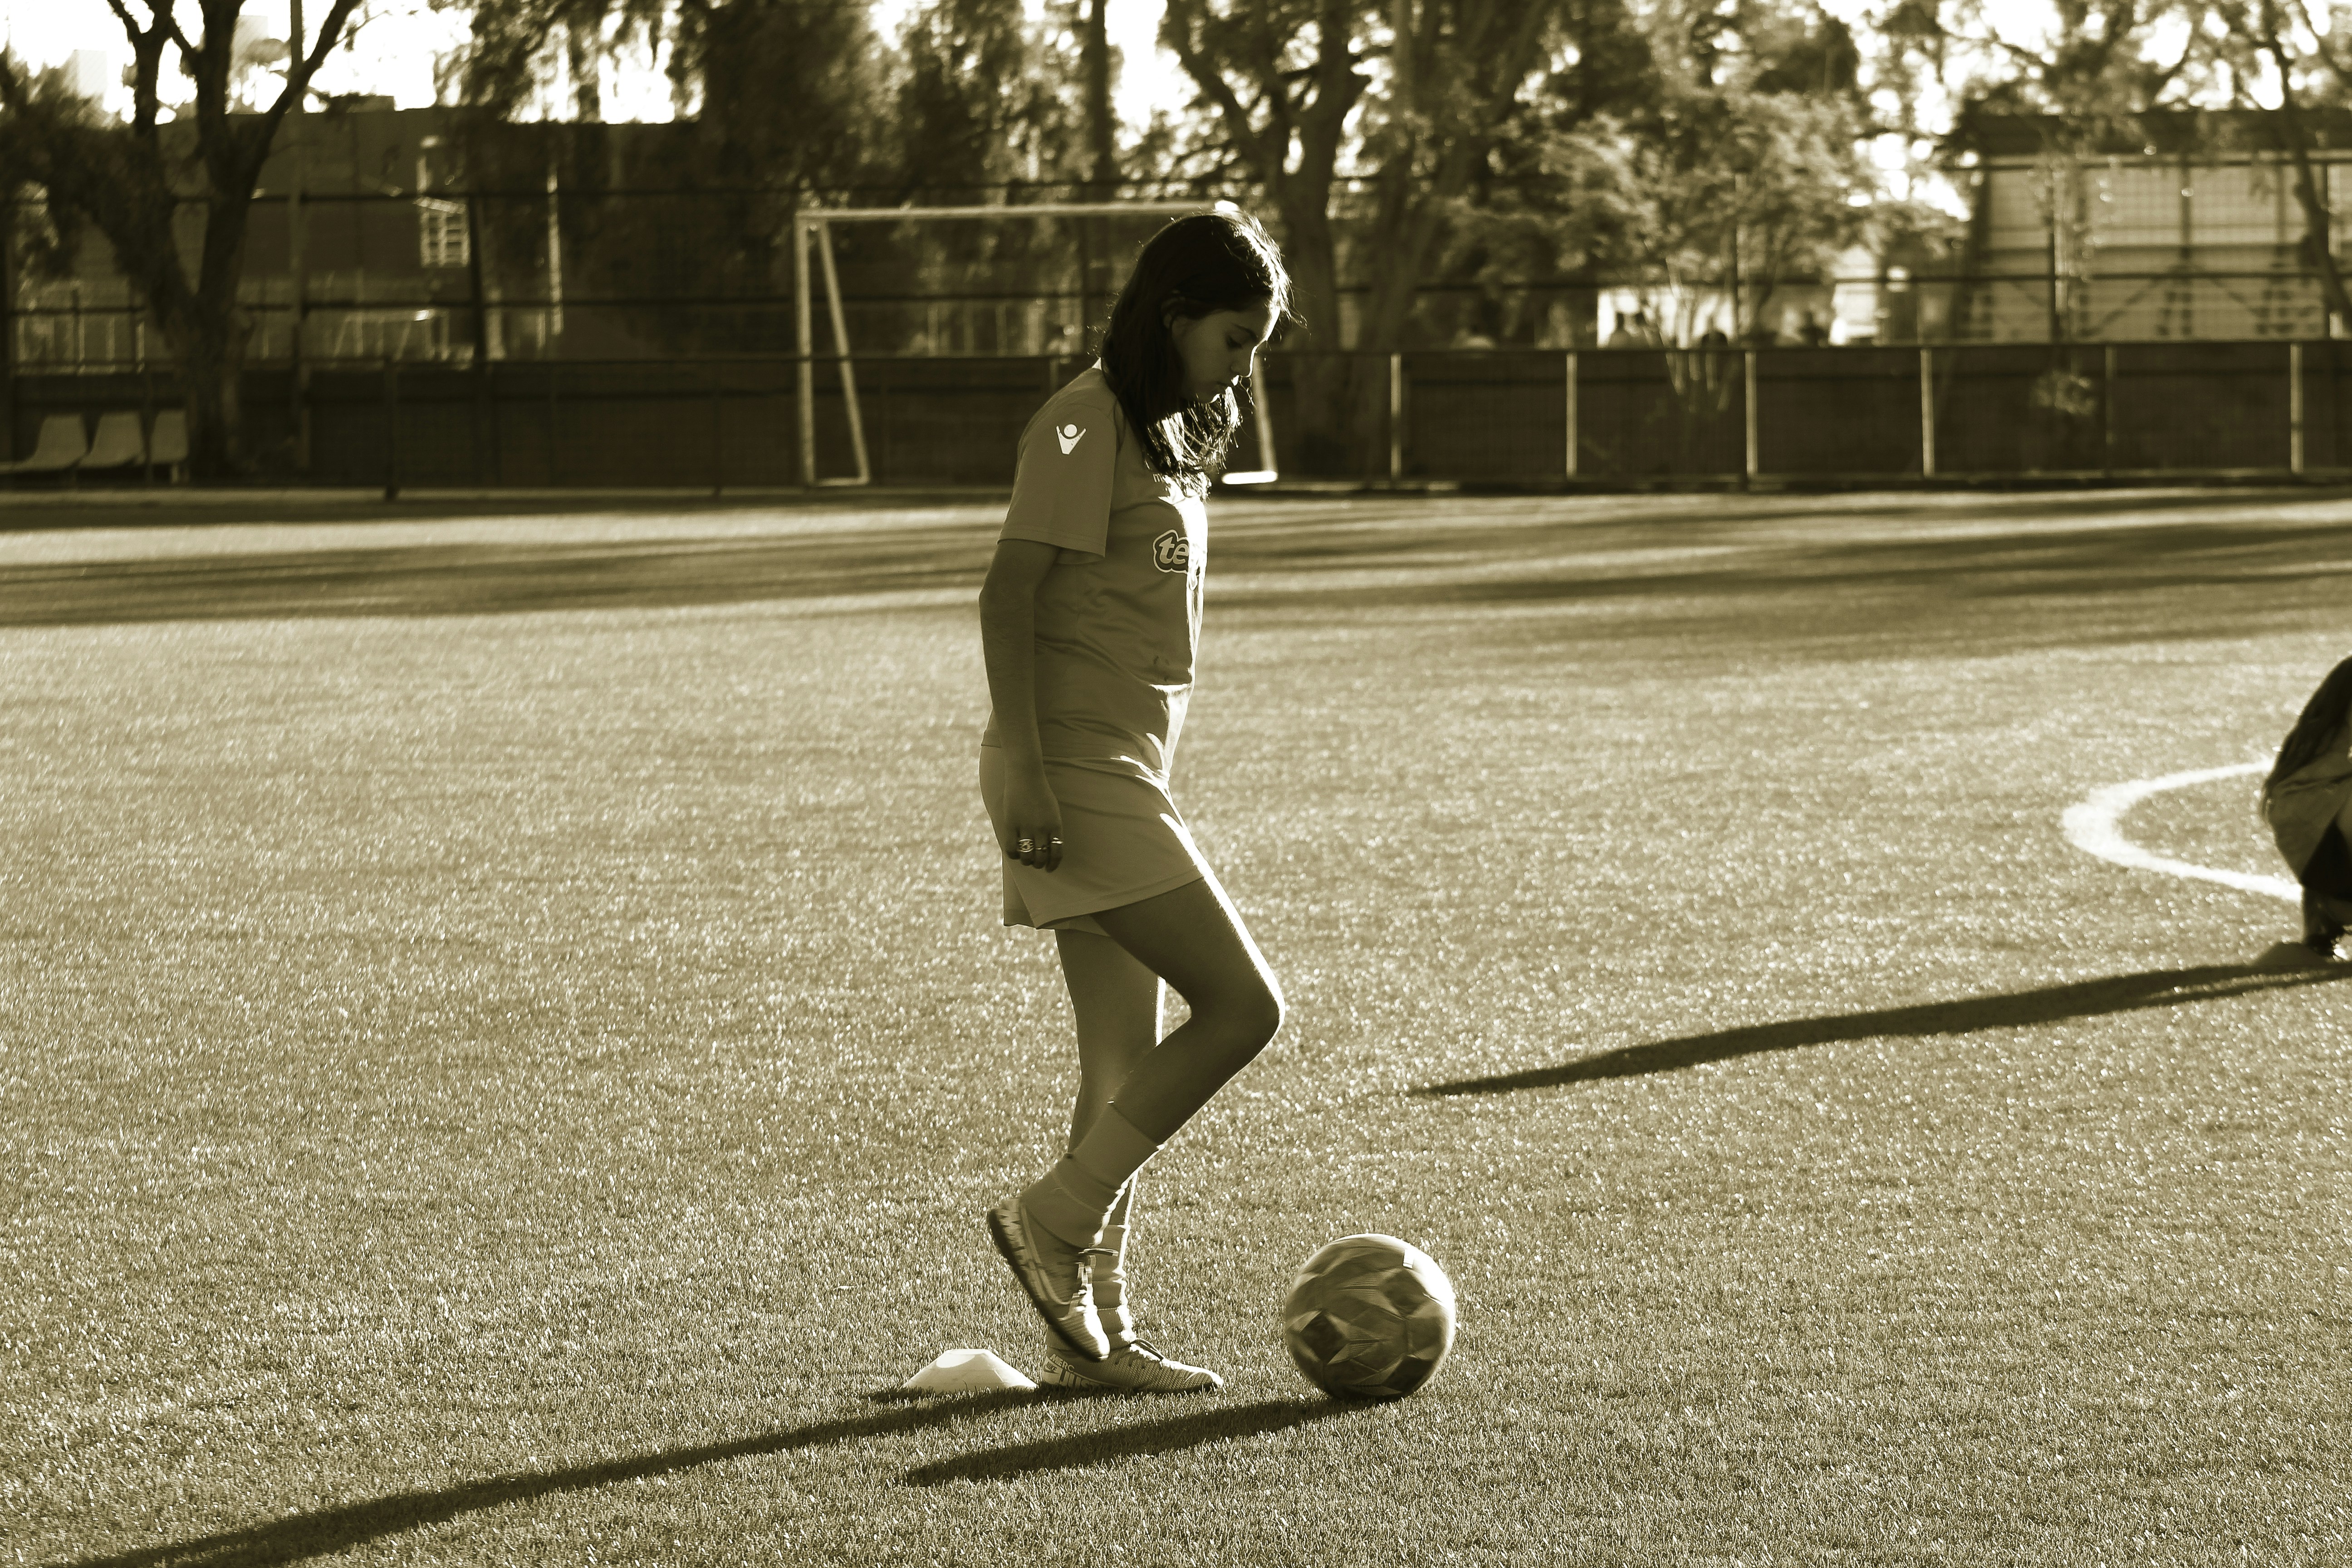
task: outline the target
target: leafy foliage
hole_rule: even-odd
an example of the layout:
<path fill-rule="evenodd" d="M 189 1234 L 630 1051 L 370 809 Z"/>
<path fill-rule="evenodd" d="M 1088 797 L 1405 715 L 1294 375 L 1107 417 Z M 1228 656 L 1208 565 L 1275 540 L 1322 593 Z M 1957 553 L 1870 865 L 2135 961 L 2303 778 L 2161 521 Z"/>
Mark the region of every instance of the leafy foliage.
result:
<path fill-rule="evenodd" d="M 1735 13 L 1659 14 L 1641 35 L 1628 22 L 1601 36 L 1640 65 L 1642 89 L 1604 99 L 1569 72 L 1553 79 L 1544 107 L 1510 154 L 1511 181 L 1499 184 L 1477 219 L 1491 253 L 1490 269 L 1515 273 L 1576 272 L 1645 280 L 1660 308 L 1679 310 L 1682 320 L 1662 323 L 1672 341 L 1689 341 L 1714 313 L 1719 289 L 1733 337 L 1748 332 L 1782 279 L 1829 267 L 1839 251 L 1861 237 L 1870 179 L 1859 148 L 1864 119 L 1854 91 L 1860 58 L 1843 26 L 1747 5 Z"/>
<path fill-rule="evenodd" d="M 194 37 L 184 29 L 174 0 L 110 0 L 132 52 L 133 115 L 118 123 L 70 90 L 57 73 L 31 74 L 13 54 L 0 55 L 0 181 L 39 188 L 59 233 L 84 224 L 102 236 L 180 364 L 188 403 L 192 467 L 202 475 L 242 472 L 251 461 L 244 447 L 238 385 L 250 324 L 238 300 L 249 212 L 260 170 L 280 126 L 351 20 L 358 0 L 331 0 L 305 55 L 288 60 L 282 89 L 257 112 L 246 109 L 236 30 L 244 0 L 202 0 Z M 173 55 L 194 85 L 194 99 L 168 121 L 163 119 L 163 79 L 166 55 Z"/>

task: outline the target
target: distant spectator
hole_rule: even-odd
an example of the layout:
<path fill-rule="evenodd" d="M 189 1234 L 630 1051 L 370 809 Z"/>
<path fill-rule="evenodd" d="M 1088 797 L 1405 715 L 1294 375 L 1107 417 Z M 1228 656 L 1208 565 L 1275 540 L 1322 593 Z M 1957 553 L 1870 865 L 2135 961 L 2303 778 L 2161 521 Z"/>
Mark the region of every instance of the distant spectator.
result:
<path fill-rule="evenodd" d="M 1798 332 L 1799 340 L 1805 347 L 1819 347 L 1826 345 L 1830 340 L 1830 331 L 1818 319 L 1814 311 L 1809 309 L 1805 312 Z"/>
<path fill-rule="evenodd" d="M 1731 343 L 1727 333 L 1718 325 L 1711 325 L 1699 336 L 1698 344 L 1703 349 L 1727 349 Z"/>
<path fill-rule="evenodd" d="M 1650 322 L 1645 310 L 1637 310 L 1627 315 L 1620 315 L 1607 345 L 1613 348 L 1643 348 L 1655 346 L 1658 341 L 1656 332 Z"/>

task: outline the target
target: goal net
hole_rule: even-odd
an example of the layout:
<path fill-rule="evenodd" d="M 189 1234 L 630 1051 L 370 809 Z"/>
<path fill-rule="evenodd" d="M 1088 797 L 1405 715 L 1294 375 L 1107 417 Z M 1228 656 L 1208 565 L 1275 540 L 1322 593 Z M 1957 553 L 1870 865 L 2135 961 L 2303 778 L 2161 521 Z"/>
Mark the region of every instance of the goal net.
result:
<path fill-rule="evenodd" d="M 856 378 L 856 356 L 953 357 L 984 355 L 1090 359 L 1099 348 L 1095 337 L 1141 242 L 1166 218 L 1232 205 L 1194 201 L 1131 201 L 981 206 L 804 209 L 794 216 L 793 251 L 800 472 L 809 486 L 870 485 L 873 468 Z M 851 472 L 826 477 L 819 474 L 816 369 L 829 360 L 837 375 Z M 1276 479 L 1272 434 L 1260 384 L 1253 383 L 1250 427 L 1225 484 L 1262 483 Z M 837 231 L 858 247 L 859 292 L 850 298 L 843 289 Z M 822 290 L 831 353 L 817 349 L 816 296 Z"/>

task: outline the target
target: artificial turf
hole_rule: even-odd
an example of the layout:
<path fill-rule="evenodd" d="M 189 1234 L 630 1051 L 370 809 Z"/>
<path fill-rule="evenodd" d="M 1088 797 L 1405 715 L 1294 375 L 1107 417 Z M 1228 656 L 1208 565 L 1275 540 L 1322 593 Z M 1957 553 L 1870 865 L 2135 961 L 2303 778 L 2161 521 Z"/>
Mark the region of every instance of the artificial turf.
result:
<path fill-rule="evenodd" d="M 2286 973 L 2247 962 L 2295 925 L 2289 904 L 2094 860 L 2061 835 L 2063 811 L 2100 785 L 2263 757 L 2344 645 L 2352 498 L 2306 492 L 2302 491 L 1223 502 L 1213 513 L 1202 682 L 1178 760 L 1178 798 L 1286 985 L 1283 1037 L 1149 1169 L 1135 1247 L 1146 1332 L 1230 1380 L 1213 1396 L 895 1395 L 941 1349 L 984 1345 L 1035 1373 L 1039 1334 L 982 1233 L 981 1209 L 1048 1158 L 1075 1076 L 1050 942 L 1002 929 L 973 754 L 985 702 L 971 603 L 994 521 L 989 506 L 381 511 L 288 503 L 261 522 L 12 510 L 0 558 L 0 1563 L 2334 1563 L 2352 1554 L 2352 970 Z M 1395 1405 L 1332 1404 L 1301 1383 L 1276 1342 L 1273 1308 L 1293 1266 L 1324 1239 L 1364 1228 L 1404 1236 L 1448 1268 L 1463 1302 L 1456 1353 L 1425 1391 Z M 2244 777 L 2152 797 L 2123 826 L 2159 854 L 2275 875 Z"/>

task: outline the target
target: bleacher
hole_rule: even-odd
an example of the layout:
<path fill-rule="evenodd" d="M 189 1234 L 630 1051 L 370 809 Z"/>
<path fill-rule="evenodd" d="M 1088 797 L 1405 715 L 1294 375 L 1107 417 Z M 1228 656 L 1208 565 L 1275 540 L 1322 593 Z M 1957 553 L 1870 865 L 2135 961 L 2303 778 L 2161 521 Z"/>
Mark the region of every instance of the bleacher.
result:
<path fill-rule="evenodd" d="M 100 413 L 93 436 L 84 413 L 58 413 L 43 416 L 32 453 L 21 460 L 0 462 L 0 475 L 13 479 L 59 476 L 70 486 L 86 474 L 129 474 L 151 479 L 159 469 L 173 483 L 185 480 L 189 453 L 185 410 L 167 409 L 156 413 L 151 432 L 142 413 L 127 409 Z"/>

